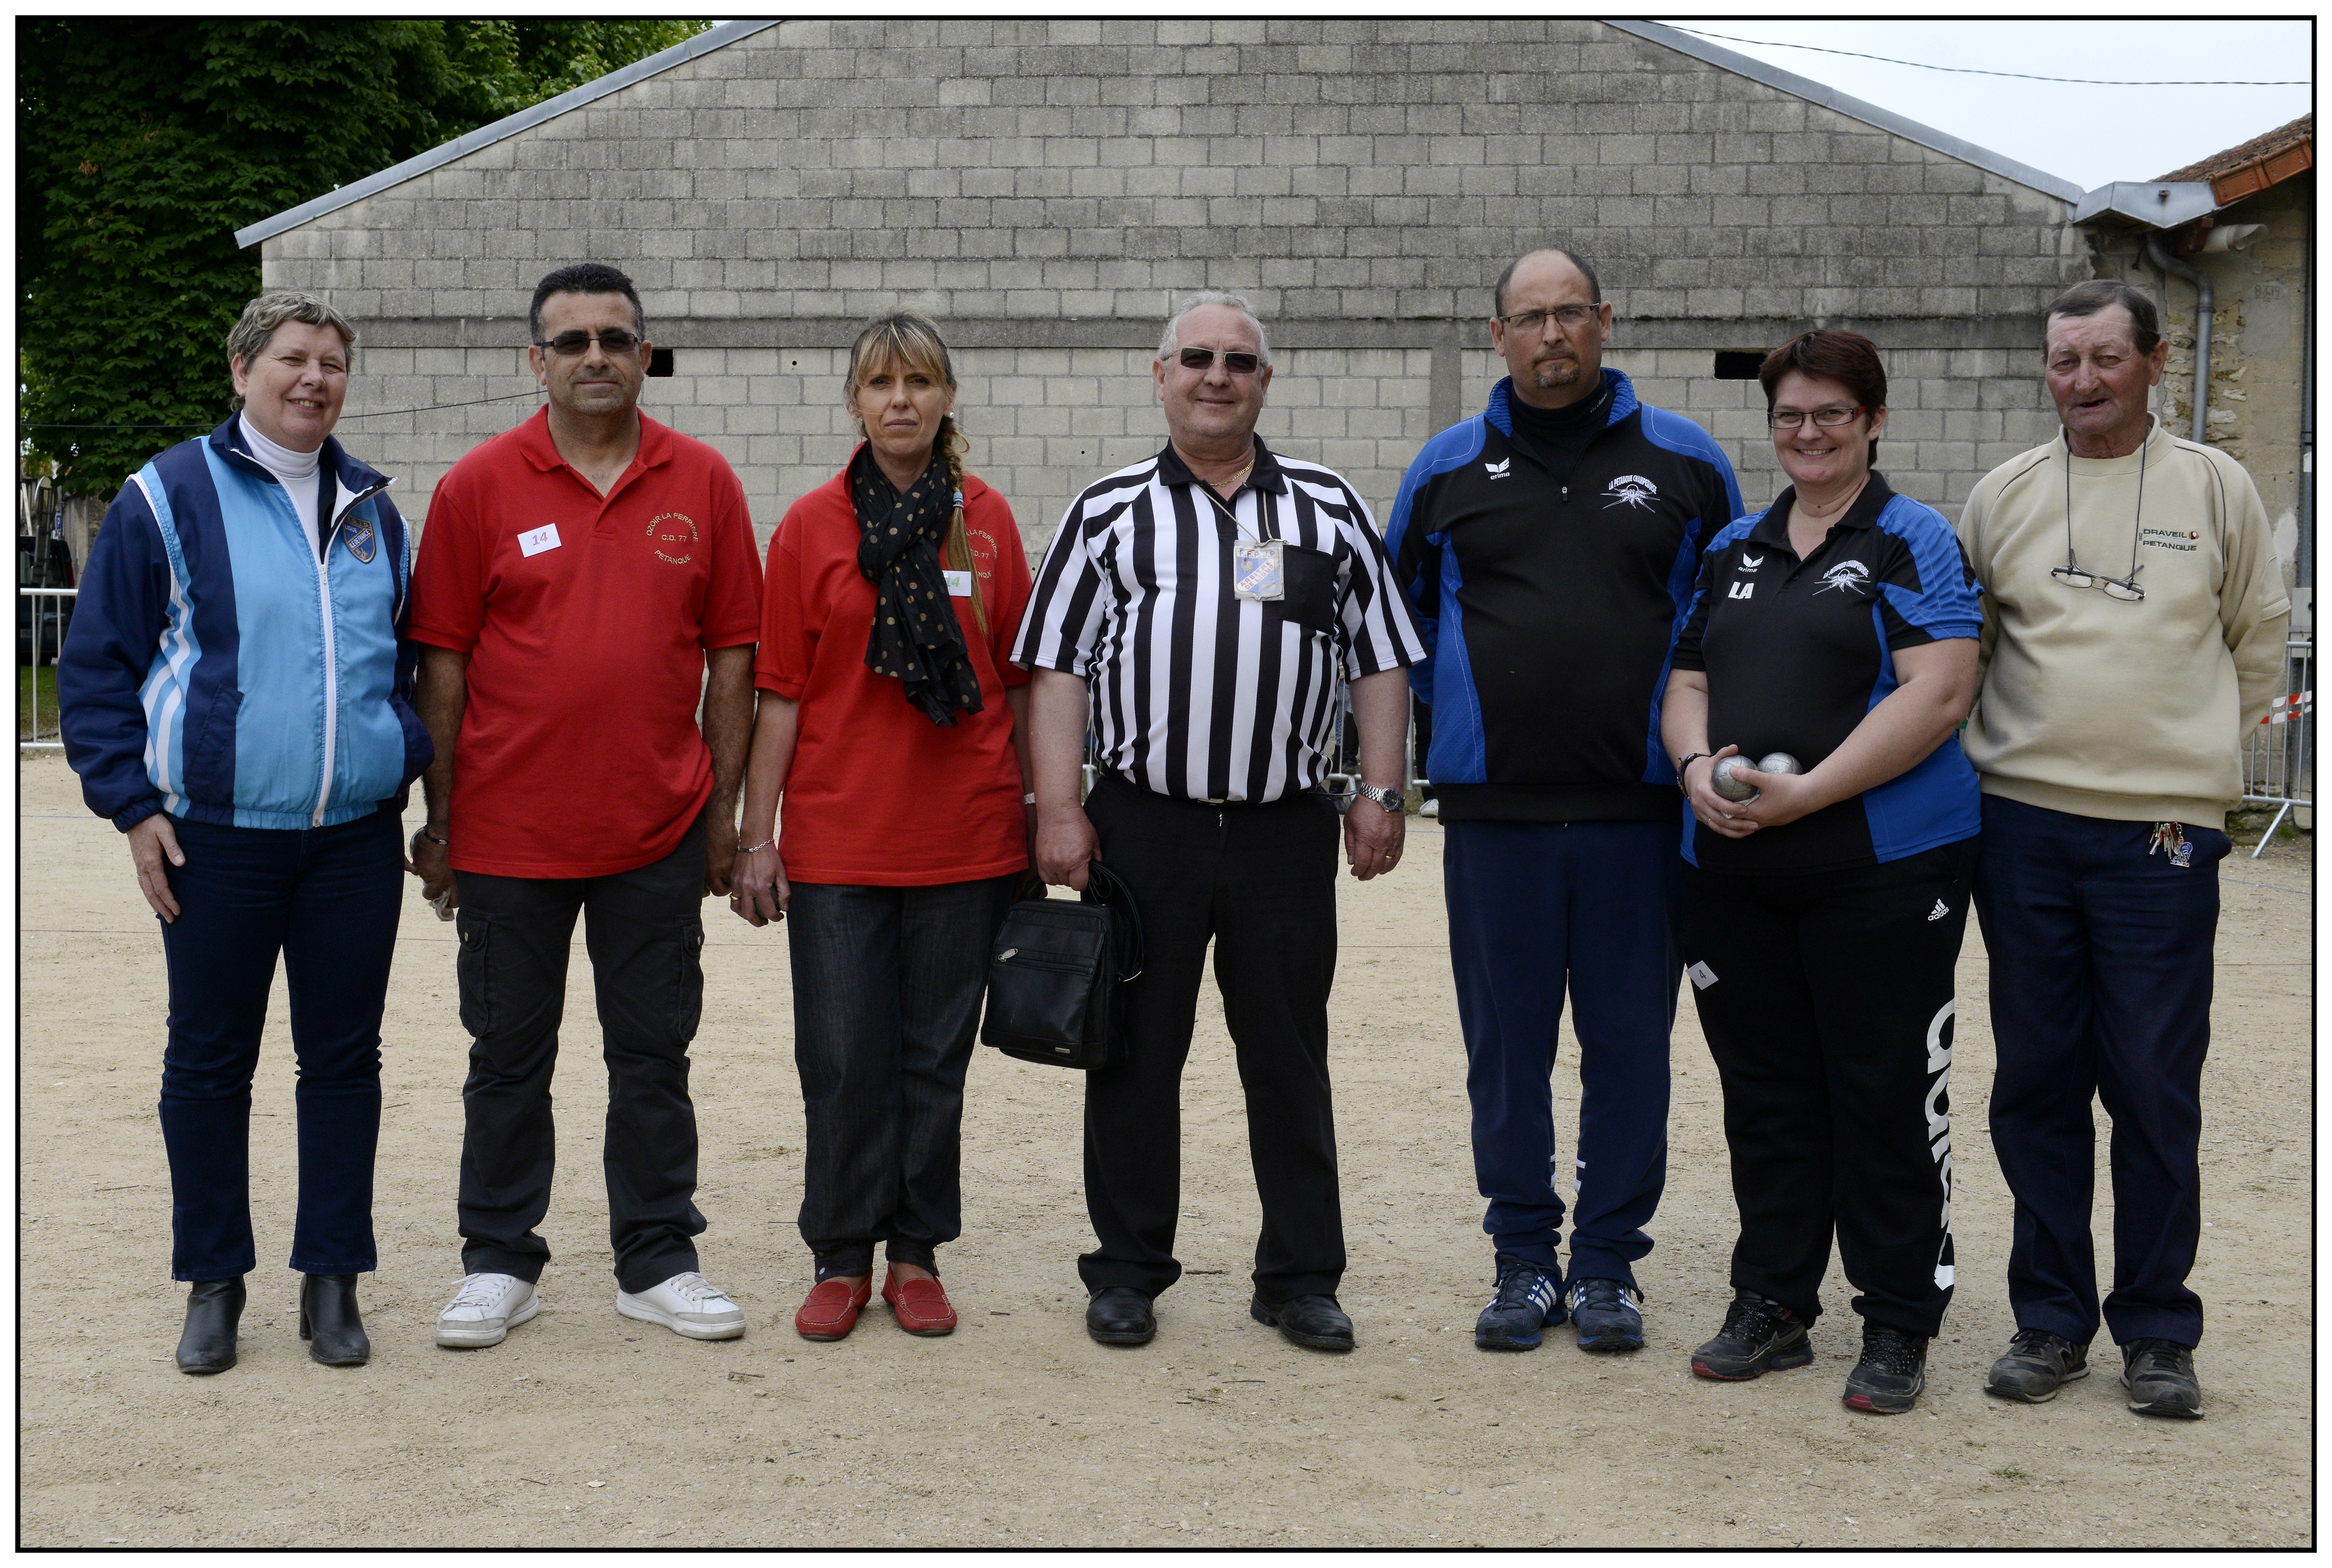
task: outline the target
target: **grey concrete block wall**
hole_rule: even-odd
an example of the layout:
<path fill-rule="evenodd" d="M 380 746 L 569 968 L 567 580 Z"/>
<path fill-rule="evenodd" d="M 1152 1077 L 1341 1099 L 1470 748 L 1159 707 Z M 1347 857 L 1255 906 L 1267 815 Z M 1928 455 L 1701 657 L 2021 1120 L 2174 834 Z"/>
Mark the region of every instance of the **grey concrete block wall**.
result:
<path fill-rule="evenodd" d="M 351 438 L 401 475 L 411 511 L 459 454 L 528 407 L 520 364 L 526 293 L 550 266 L 588 256 L 622 264 L 641 284 L 655 339 L 675 349 L 678 374 L 650 383 L 649 408 L 727 452 L 766 518 L 833 470 L 844 452 L 835 358 L 864 315 L 905 302 L 932 311 L 959 346 L 975 465 L 1009 496 L 1034 547 L 1082 483 L 1163 438 L 1146 381 L 1149 349 L 1171 299 L 1201 286 L 1245 292 L 1272 323 L 1278 369 L 1266 439 L 1346 471 L 1381 512 L 1415 446 L 1486 394 L 1488 285 L 1514 253 L 1552 240 L 1590 255 L 1621 321 L 1612 353 L 1653 401 L 1700 417 L 1735 456 L 1753 502 L 1773 472 L 1754 384 L 1715 380 L 1716 351 L 1763 349 L 1806 324 L 1857 326 L 1887 349 L 1898 389 L 1885 464 L 1901 489 L 1954 505 L 1993 461 L 2041 437 L 2038 306 L 2091 264 L 2058 198 L 1600 23 L 1565 20 L 972 20 L 784 22 L 266 241 L 267 282 L 319 289 L 367 328 L 350 398 Z"/>

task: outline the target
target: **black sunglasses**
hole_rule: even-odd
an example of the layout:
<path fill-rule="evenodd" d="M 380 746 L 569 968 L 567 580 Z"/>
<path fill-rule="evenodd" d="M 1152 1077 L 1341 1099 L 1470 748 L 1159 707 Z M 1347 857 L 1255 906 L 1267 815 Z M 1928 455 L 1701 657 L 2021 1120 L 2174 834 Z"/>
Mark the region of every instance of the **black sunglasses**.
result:
<path fill-rule="evenodd" d="M 1243 376 L 1255 374 L 1261 362 L 1258 353 L 1245 351 L 1225 351 L 1220 355 L 1226 371 L 1233 375 Z M 1217 352 L 1209 348 L 1185 347 L 1179 349 L 1179 362 L 1183 368 L 1196 371 L 1207 371 L 1215 362 Z"/>
<path fill-rule="evenodd" d="M 595 339 L 602 349 L 610 355 L 626 354 L 637 349 L 643 339 L 627 330 L 608 330 L 595 334 L 578 330 L 564 332 L 546 340 L 538 340 L 535 346 L 562 356 L 573 356 L 582 353 Z"/>

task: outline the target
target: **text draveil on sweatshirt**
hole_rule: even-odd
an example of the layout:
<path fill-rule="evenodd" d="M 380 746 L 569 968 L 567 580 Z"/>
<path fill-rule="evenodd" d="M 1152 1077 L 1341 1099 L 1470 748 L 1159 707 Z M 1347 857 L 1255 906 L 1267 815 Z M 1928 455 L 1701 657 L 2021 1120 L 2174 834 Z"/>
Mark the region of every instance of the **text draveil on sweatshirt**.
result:
<path fill-rule="evenodd" d="M 2140 452 L 2111 460 L 2072 457 L 2061 435 L 1996 469 L 1976 485 L 1957 530 L 1984 590 L 1981 685 L 1964 744 L 1987 793 L 2069 814 L 2115 820 L 2167 820 L 2218 826 L 2241 796 L 2240 744 L 2281 689 L 2289 607 L 2264 508 L 2246 470 L 2222 452 L 2169 435 L 2156 421 Z M 2072 548 L 2082 571 L 2121 578 L 2136 559 L 2143 601 L 2128 601 L 2050 576 L 2067 562 L 2069 473 Z"/>

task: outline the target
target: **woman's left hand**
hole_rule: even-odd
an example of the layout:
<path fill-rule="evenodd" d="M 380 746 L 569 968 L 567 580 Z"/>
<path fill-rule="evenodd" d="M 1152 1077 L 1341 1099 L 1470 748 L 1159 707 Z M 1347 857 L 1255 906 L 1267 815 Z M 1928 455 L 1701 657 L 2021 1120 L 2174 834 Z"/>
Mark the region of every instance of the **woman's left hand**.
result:
<path fill-rule="evenodd" d="M 790 887 L 775 844 L 766 844 L 750 851 L 741 850 L 734 856 L 731 903 L 731 912 L 755 927 L 784 920 L 790 903 Z"/>
<path fill-rule="evenodd" d="M 1755 801 L 1747 803 L 1724 802 L 1724 809 L 1736 821 L 1764 827 L 1775 827 L 1799 819 L 1832 802 L 1810 775 L 1766 773 L 1746 767 L 1738 767 L 1732 777 L 1760 790 Z"/>

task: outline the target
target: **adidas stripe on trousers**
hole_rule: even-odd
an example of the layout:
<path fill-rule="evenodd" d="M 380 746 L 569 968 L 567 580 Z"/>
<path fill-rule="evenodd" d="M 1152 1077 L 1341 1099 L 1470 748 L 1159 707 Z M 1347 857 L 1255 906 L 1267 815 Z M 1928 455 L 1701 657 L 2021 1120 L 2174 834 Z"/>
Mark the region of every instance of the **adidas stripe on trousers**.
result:
<path fill-rule="evenodd" d="M 1741 1222 L 1730 1281 L 1813 1319 L 1834 1234 L 1859 1315 L 1920 1337 L 1937 1334 L 1952 1293 L 1950 1071 L 1954 1009 L 1954 975 L 1970 904 L 1976 841 L 1972 838 L 1870 867 L 1792 875 L 1734 875 L 1685 868 L 1681 943 L 1702 1026 L 1720 1076 L 1735 1192 Z"/>

